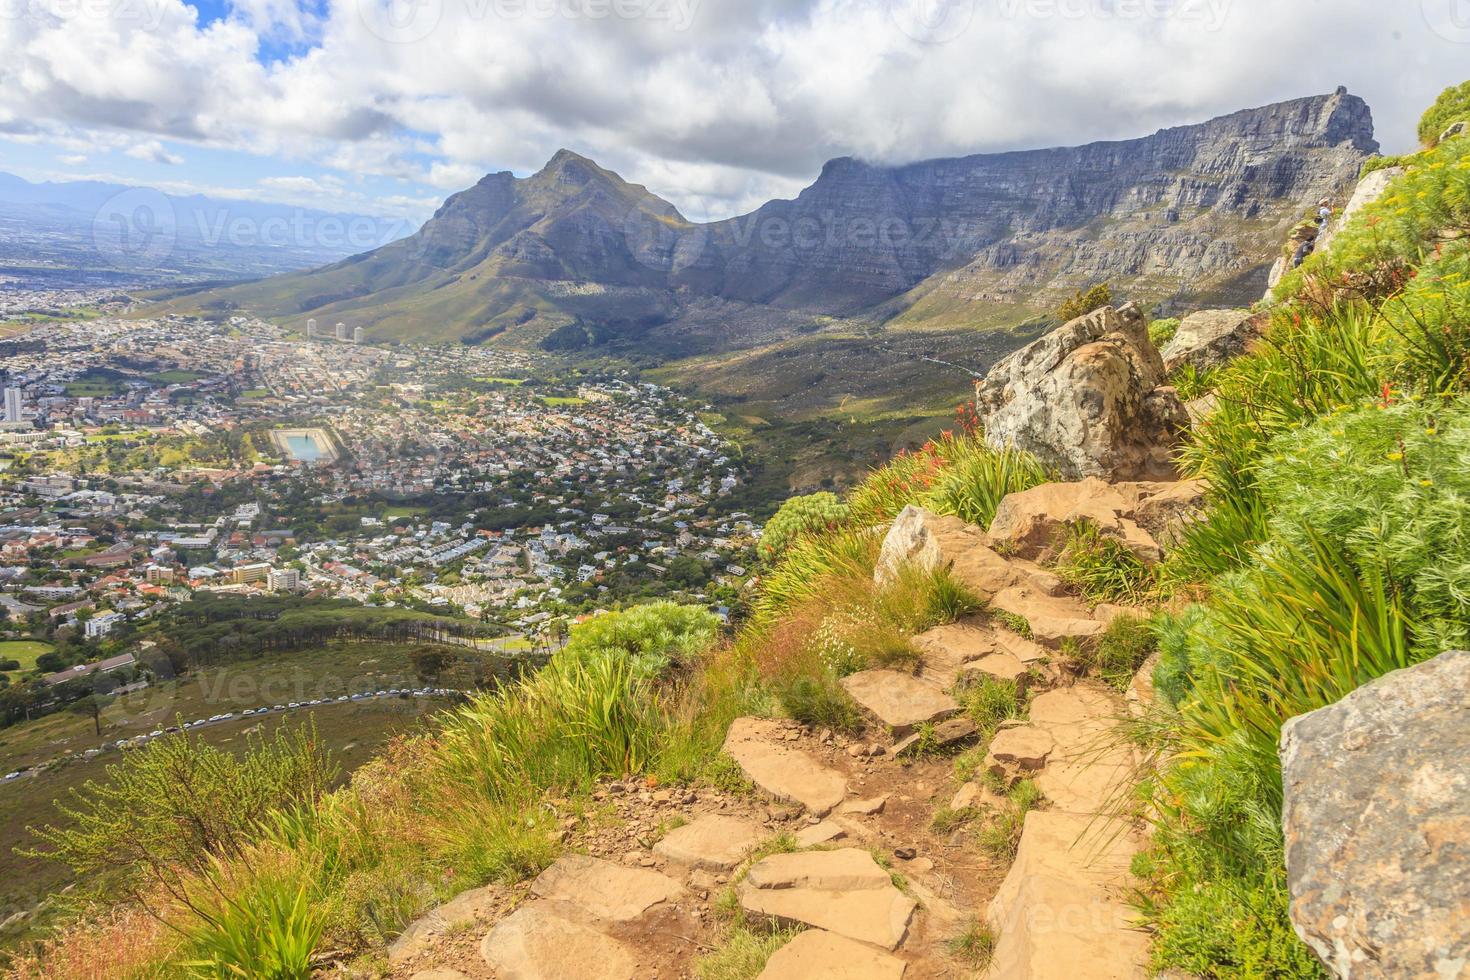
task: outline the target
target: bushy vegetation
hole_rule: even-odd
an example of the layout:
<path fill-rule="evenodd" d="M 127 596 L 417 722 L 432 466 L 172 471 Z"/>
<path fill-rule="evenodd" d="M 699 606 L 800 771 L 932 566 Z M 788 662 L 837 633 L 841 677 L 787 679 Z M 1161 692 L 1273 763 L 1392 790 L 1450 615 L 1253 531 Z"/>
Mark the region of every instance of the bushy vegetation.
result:
<path fill-rule="evenodd" d="M 1331 245 L 1284 278 L 1264 343 L 1208 379 L 1219 406 L 1196 431 L 1182 458 L 1187 469 L 1210 480 L 1209 508 L 1167 560 L 1161 577 L 1202 599 L 1159 616 L 1151 626 L 1162 656 L 1154 678 L 1167 712 L 1159 743 L 1163 761 L 1151 785 L 1156 844 L 1136 865 L 1150 885 L 1143 908 L 1156 931 L 1155 964 L 1209 977 L 1320 977 L 1322 968 L 1294 935 L 1287 920 L 1278 740 L 1286 719 L 1332 703 L 1369 680 L 1466 642 L 1470 555 L 1464 467 L 1470 400 L 1470 252 L 1461 237 L 1470 227 L 1470 140 L 1454 139 L 1413 157 L 1412 166 L 1343 229 Z M 1424 133 L 1454 120 L 1470 88 L 1451 89 L 1425 118 Z"/>
<path fill-rule="evenodd" d="M 1459 85 L 1450 87 L 1443 91 L 1432 106 L 1422 115 L 1418 128 L 1418 136 L 1422 145 L 1426 147 L 1433 147 L 1437 142 L 1440 135 L 1453 123 L 1463 121 L 1470 123 L 1470 80 Z"/>
<path fill-rule="evenodd" d="M 1055 312 L 1057 319 L 1064 323 L 1098 309 L 1111 303 L 1113 298 L 1111 287 L 1106 282 L 1086 288 L 1080 289 L 1060 305 Z"/>
<path fill-rule="evenodd" d="M 1148 325 L 1148 336 L 1153 345 L 1158 349 L 1162 349 L 1176 336 L 1180 323 L 1180 317 L 1154 319 Z"/>
<path fill-rule="evenodd" d="M 801 537 L 831 529 L 845 523 L 848 515 L 847 508 L 835 494 L 823 491 L 807 495 L 794 496 L 786 500 L 763 528 L 758 549 L 762 558 L 768 562 L 777 562 L 792 543 Z"/>

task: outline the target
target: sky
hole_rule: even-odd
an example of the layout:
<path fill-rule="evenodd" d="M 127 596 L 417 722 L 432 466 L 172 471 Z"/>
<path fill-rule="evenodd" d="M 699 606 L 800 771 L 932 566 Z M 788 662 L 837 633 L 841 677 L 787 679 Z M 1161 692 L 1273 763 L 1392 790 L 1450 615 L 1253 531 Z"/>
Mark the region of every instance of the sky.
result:
<path fill-rule="evenodd" d="M 1346 87 L 1370 103 L 1385 153 L 1412 149 L 1416 118 L 1442 88 L 1470 77 L 1470 0 L 199 0 L 0 0 L 0 168 L 30 179 L 96 179 L 422 221 L 447 195 L 494 171 L 536 172 L 559 147 L 573 149 L 670 200 L 694 221 L 743 213 L 771 197 L 791 197 L 814 178 L 825 160 L 845 154 L 885 162 L 1133 137 L 1240 109 Z"/>

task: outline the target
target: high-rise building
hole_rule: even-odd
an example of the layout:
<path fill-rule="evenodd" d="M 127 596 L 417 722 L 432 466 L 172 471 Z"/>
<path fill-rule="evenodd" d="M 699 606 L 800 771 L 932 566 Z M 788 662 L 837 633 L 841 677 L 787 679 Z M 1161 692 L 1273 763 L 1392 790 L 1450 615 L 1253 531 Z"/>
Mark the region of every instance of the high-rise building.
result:
<path fill-rule="evenodd" d="M 15 387 L 5 387 L 4 392 L 4 400 L 5 422 L 22 422 L 22 390 Z"/>
<path fill-rule="evenodd" d="M 295 591 L 300 585 L 299 571 L 294 568 L 286 567 L 270 570 L 268 577 L 268 586 L 271 590 L 280 591 Z"/>
<path fill-rule="evenodd" d="M 363 326 L 356 326 L 353 331 L 353 342 L 356 344 L 361 344 L 365 338 L 365 332 Z"/>
<path fill-rule="evenodd" d="M 317 322 L 315 318 L 309 318 L 306 323 L 308 339 L 315 339 L 316 331 Z"/>
<path fill-rule="evenodd" d="M 338 341 L 349 341 L 351 336 L 349 329 L 344 322 L 338 322 L 335 326 L 335 336 Z"/>

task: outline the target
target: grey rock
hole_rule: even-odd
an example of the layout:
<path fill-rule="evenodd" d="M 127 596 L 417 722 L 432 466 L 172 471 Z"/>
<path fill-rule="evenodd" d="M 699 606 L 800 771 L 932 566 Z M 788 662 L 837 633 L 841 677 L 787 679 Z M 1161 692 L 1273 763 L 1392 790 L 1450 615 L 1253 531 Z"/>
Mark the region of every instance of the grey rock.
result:
<path fill-rule="evenodd" d="M 1029 451 L 1069 480 L 1093 475 L 1110 479 L 1171 479 L 1176 475 L 1168 458 L 1180 432 L 1187 427 L 1187 417 L 1174 389 L 1163 386 L 1165 374 L 1162 358 L 1148 338 L 1145 319 L 1132 303 L 1116 308 L 1106 307 L 1076 318 L 999 362 L 976 388 L 976 403 L 989 442 L 997 446 L 1011 445 Z"/>
<path fill-rule="evenodd" d="M 1254 314 L 1246 309 L 1199 310 L 1182 318 L 1176 335 L 1161 352 L 1165 370 L 1170 374 L 1187 364 L 1201 371 L 1213 369 L 1244 353 L 1250 343 L 1263 333 L 1270 320 L 1269 313 Z"/>
<path fill-rule="evenodd" d="M 1350 978 L 1455 978 L 1470 970 L 1470 732 L 1470 651 L 1452 651 L 1369 682 L 1334 704 L 1287 721 L 1281 739 L 1284 798 L 1283 816 L 1292 923 L 1297 933 L 1337 977 Z"/>

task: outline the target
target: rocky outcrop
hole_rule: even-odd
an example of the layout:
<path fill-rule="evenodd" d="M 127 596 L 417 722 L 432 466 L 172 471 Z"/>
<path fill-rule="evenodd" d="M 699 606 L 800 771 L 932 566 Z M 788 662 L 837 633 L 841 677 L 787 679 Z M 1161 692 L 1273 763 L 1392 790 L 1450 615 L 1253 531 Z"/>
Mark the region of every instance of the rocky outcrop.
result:
<path fill-rule="evenodd" d="M 1179 434 L 1187 427 L 1187 416 L 1173 389 L 1164 386 L 1165 372 L 1161 357 L 1149 339 L 1144 317 L 1132 303 L 1118 308 L 1106 307 L 1076 318 L 999 362 L 976 388 L 976 404 L 989 442 L 998 447 L 1011 446 L 1026 450 L 1069 479 L 1093 476 L 1116 479 L 1172 478 L 1175 474 L 1169 456 Z"/>
<path fill-rule="evenodd" d="M 656 853 L 678 864 L 692 868 L 714 871 L 729 871 L 741 862 L 757 844 L 762 835 L 761 828 L 750 821 L 718 814 L 709 814 L 671 831 L 653 847 Z"/>
<path fill-rule="evenodd" d="M 1364 176 L 1357 184 L 1348 202 L 1339 216 L 1333 219 L 1317 240 L 1315 251 L 1325 251 L 1329 244 L 1353 216 L 1365 207 L 1380 198 L 1391 183 L 1405 172 L 1403 166 L 1391 166 L 1375 170 Z"/>
<path fill-rule="evenodd" d="M 1007 495 L 1000 504 L 986 536 L 993 546 L 1013 556 L 1044 561 L 1054 557 L 1065 543 L 1067 529 L 1084 524 L 1092 526 L 1103 536 L 1113 539 L 1146 562 L 1156 562 L 1185 525 L 1197 515 L 1203 503 L 1204 481 L 1110 483 L 1091 477 L 1081 481 L 1050 483 Z"/>
<path fill-rule="evenodd" d="M 902 960 L 861 942 L 819 929 L 807 929 L 771 955 L 758 980 L 902 980 L 908 965 Z"/>
<path fill-rule="evenodd" d="M 1283 815 L 1292 922 L 1298 934 L 1337 976 L 1345 978 L 1449 978 L 1470 975 L 1470 728 L 1470 651 L 1453 651 L 1366 683 L 1336 703 L 1287 721 L 1281 739 L 1284 798 Z"/>
<path fill-rule="evenodd" d="M 1269 312 L 1256 313 L 1243 309 L 1197 311 L 1182 318 L 1175 336 L 1161 352 L 1165 371 L 1171 374 L 1183 366 L 1191 366 L 1200 371 L 1211 370 L 1246 352 L 1251 344 L 1263 334 L 1270 321 Z"/>

